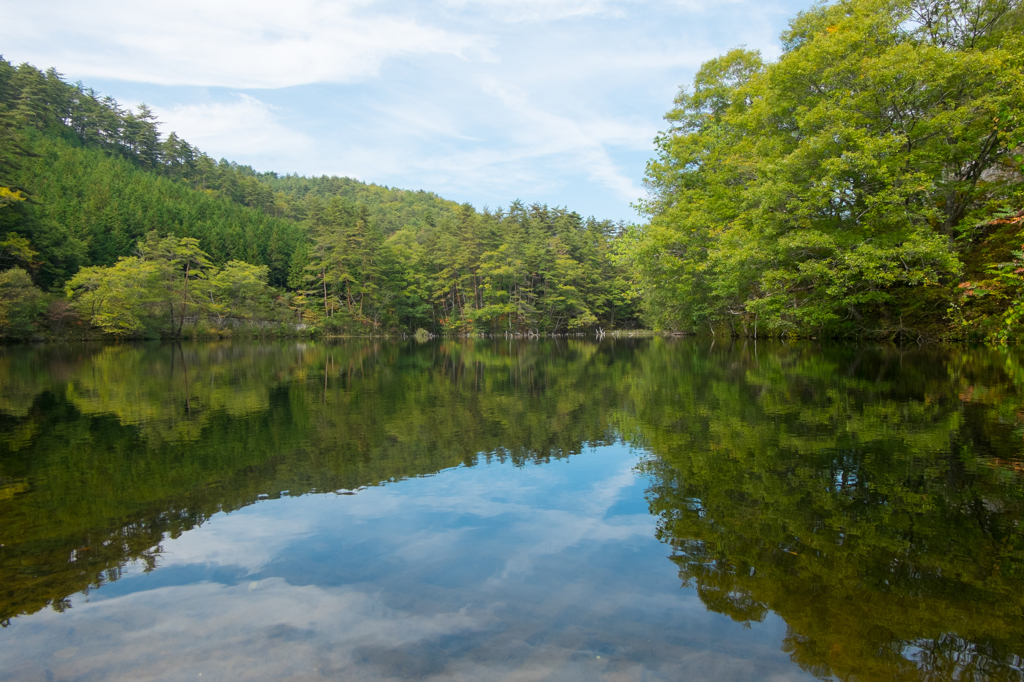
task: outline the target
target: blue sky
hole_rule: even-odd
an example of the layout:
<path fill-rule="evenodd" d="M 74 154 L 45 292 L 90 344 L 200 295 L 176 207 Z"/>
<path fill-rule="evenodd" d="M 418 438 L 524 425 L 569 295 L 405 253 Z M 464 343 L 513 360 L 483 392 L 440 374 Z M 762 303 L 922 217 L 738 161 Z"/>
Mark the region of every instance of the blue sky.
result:
<path fill-rule="evenodd" d="M 586 215 L 629 221 L 638 219 L 630 204 L 643 195 L 643 170 L 678 86 L 687 83 L 702 62 L 740 44 L 760 50 L 770 59 L 778 55 L 778 36 L 791 16 L 808 6 L 807 0 L 726 1 L 662 0 L 292 0 L 156 0 L 151 2 L 43 0 L 31 3 L 0 0 L 10 20 L 0 25 L 0 51 L 9 61 L 49 67 L 130 105 L 145 101 L 158 112 L 165 134 L 173 130 L 210 155 L 284 173 L 344 175 L 391 186 L 434 191 L 447 198 L 493 208 L 517 199 L 567 206 Z"/>

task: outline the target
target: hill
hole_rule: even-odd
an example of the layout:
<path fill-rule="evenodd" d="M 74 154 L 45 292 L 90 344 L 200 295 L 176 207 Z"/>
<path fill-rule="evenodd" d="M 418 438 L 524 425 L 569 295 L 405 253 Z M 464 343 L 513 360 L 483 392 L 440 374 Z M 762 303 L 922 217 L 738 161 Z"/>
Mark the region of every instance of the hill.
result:
<path fill-rule="evenodd" d="M 388 188 L 347 178 L 281 175 L 210 157 L 173 133 L 162 136 L 159 122 L 146 105 L 129 110 L 79 84 L 69 84 L 53 69 L 43 72 L 28 64 L 14 66 L 0 57 L 0 269 L 0 330 L 7 339 L 84 329 L 131 338 L 221 333 L 239 329 L 341 333 L 429 332 L 454 334 L 552 332 L 633 324 L 634 314 L 624 271 L 609 258 L 622 226 L 559 208 L 513 202 L 507 210 L 479 211 L 426 192 Z"/>

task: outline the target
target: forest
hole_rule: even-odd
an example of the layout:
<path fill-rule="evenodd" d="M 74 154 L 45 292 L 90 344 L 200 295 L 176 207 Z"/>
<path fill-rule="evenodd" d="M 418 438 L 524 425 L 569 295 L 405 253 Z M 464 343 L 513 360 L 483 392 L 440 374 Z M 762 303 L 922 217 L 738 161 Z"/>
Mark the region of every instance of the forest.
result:
<path fill-rule="evenodd" d="M 515 202 L 495 210 L 451 202 L 429 192 L 400 190 L 337 177 L 283 175 L 211 158 L 172 132 L 165 136 L 149 107 L 128 108 L 56 72 L 0 60 L 0 336 L 8 340 L 106 335 L 122 338 L 288 334 L 369 335 L 412 333 L 447 335 L 573 333 L 640 326 L 666 332 L 731 336 L 974 340 L 1012 344 L 1024 323 L 1024 7 L 1021 0 L 842 0 L 817 4 L 796 16 L 782 36 L 778 60 L 742 47 L 704 63 L 676 98 L 645 174 L 646 196 L 635 203 L 642 219 L 630 225 L 584 217 L 565 208 Z"/>
<path fill-rule="evenodd" d="M 611 328 L 636 325 L 636 312 L 624 269 L 610 258 L 622 225 L 583 216 L 564 208 L 517 202 L 493 211 L 447 201 L 429 192 L 392 189 L 339 177 L 278 176 L 205 155 L 172 132 L 164 138 L 154 115 L 145 104 L 130 110 L 78 83 L 69 84 L 53 69 L 43 72 L 28 64 L 14 66 L 0 58 L 0 327 L 5 339 L 74 338 L 98 334 L 121 338 L 287 334 L 380 335 L 422 331 L 436 335 L 567 333 L 597 327 Z"/>
<path fill-rule="evenodd" d="M 845 0 L 814 6 L 793 19 L 781 39 L 781 56 L 771 63 L 756 51 L 739 48 L 703 64 L 666 117 L 670 127 L 655 140 L 656 155 L 647 166 L 648 196 L 638 206 L 650 222 L 629 228 L 623 250 L 640 299 L 645 322 L 656 328 L 754 336 L 976 338 L 1004 344 L 1017 336 L 1024 313 L 1024 209 L 1024 7 L 1019 0 Z"/>

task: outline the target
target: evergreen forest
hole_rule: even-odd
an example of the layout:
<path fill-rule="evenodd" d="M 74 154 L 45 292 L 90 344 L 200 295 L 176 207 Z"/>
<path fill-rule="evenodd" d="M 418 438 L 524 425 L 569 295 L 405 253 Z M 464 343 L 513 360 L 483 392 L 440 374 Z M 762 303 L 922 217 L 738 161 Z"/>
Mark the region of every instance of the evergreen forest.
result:
<path fill-rule="evenodd" d="M 207 156 L 173 133 L 163 136 L 153 112 L 143 104 L 131 111 L 79 84 L 68 84 L 58 72 L 0 60 L 0 324 L 5 338 L 76 337 L 97 333 L 122 338 L 145 338 L 245 334 L 379 335 L 418 331 L 439 335 L 574 333 L 579 330 L 637 324 L 631 293 L 623 267 L 609 257 L 623 225 L 583 217 L 567 209 L 514 201 L 505 209 L 479 211 L 427 192 L 392 189 L 344 178 L 281 176 Z"/>
<path fill-rule="evenodd" d="M 776 60 L 742 47 L 704 63 L 666 115 L 667 127 L 655 140 L 635 225 L 589 218 L 564 208 L 515 201 L 496 211 L 448 201 L 432 193 L 391 188 L 345 178 L 281 175 L 210 157 L 162 126 L 146 105 L 130 109 L 55 71 L 0 60 L 0 334 L 4 339 L 73 338 L 102 335 L 126 338 L 292 334 L 386 335 L 570 334 L 639 327 L 668 332 L 739 336 L 942 339 L 1013 343 L 1024 322 L 1024 8 L 1021 0 L 842 0 L 814 5 L 791 20 Z"/>

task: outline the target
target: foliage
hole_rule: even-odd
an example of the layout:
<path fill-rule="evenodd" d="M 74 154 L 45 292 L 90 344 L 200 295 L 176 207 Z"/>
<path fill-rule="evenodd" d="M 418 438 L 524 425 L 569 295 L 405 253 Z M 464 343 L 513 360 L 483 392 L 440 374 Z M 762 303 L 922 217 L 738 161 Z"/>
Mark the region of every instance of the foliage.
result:
<path fill-rule="evenodd" d="M 231 261 L 208 278 L 206 288 L 209 299 L 209 312 L 215 317 L 218 328 L 223 328 L 233 320 L 240 319 L 257 319 L 276 297 L 276 293 L 268 286 L 269 269 L 265 266 L 256 266 L 239 261 Z"/>
<path fill-rule="evenodd" d="M 265 214 L 152 172 L 139 169 L 134 161 L 49 136 L 35 134 L 31 146 L 35 156 L 24 160 L 18 178 L 32 190 L 33 203 L 7 209 L 11 214 L 8 227 L 30 240 L 42 263 L 37 280 L 44 286 L 61 286 L 82 266 L 112 265 L 118 258 L 132 256 L 137 242 L 154 230 L 162 236 L 199 238 L 212 260 L 220 265 L 233 259 L 269 266 L 278 259 L 273 275 L 283 284 L 291 251 L 304 238 L 298 225 Z M 281 253 L 272 254 L 271 245 Z"/>
<path fill-rule="evenodd" d="M 45 296 L 32 282 L 26 270 L 16 267 L 5 271 L 0 271 L 0 338 L 23 340 L 31 338 L 37 331 L 35 321 L 45 307 Z"/>
<path fill-rule="evenodd" d="M 222 268 L 216 268 L 194 238 L 160 237 L 153 231 L 138 246 L 139 256 L 121 258 L 113 267 L 84 267 L 66 284 L 66 293 L 75 311 L 92 325 L 115 337 L 181 337 L 188 321 L 193 334 L 202 320 L 211 321 L 214 329 L 221 333 L 240 324 L 281 321 L 290 314 L 278 307 L 280 297 L 267 284 L 268 268 L 232 260 Z"/>
<path fill-rule="evenodd" d="M 436 333 L 555 332 L 635 323 L 625 272 L 608 258 L 620 227 L 559 208 L 515 203 L 506 211 L 478 211 L 426 192 L 409 192 L 336 177 L 307 178 L 273 173 L 209 157 L 172 132 L 164 138 L 153 112 L 143 104 L 131 111 L 79 84 L 67 84 L 53 68 L 44 73 L 26 63 L 16 67 L 0 58 L 0 147 L 0 235 L 0 268 L 19 263 L 43 289 L 60 290 L 85 270 L 91 279 L 110 266 L 110 288 L 90 298 L 90 306 L 105 299 L 103 319 L 89 314 L 98 329 L 113 335 L 180 336 L 186 333 L 185 318 L 195 321 L 191 334 L 209 330 L 197 321 L 198 299 L 188 269 L 180 285 L 168 279 L 168 267 L 157 267 L 165 292 L 158 295 L 139 277 L 136 244 L 151 237 L 195 240 L 210 262 L 199 267 L 198 280 L 209 267 L 222 267 L 250 282 L 245 294 L 235 285 L 235 302 L 224 309 L 234 316 L 244 295 L 287 300 L 297 324 L 336 334 L 374 334 L 425 327 Z M 120 298 L 114 282 L 147 290 L 138 302 Z M 153 309 L 164 305 L 169 323 L 154 324 Z M 212 329 L 226 333 L 228 325 L 216 313 Z M 293 295 L 287 296 L 254 285 L 256 280 Z M 242 263 L 266 270 L 242 273 Z"/>
<path fill-rule="evenodd" d="M 79 315 L 88 320 L 90 324 L 113 336 L 132 336 L 144 330 L 144 323 L 150 308 L 158 303 L 159 271 L 156 263 L 136 257 L 121 258 L 115 265 L 107 268 L 97 266 L 82 268 L 67 284 L 68 298 L 74 297 L 74 305 Z"/>
<path fill-rule="evenodd" d="M 0 186 L 0 208 L 19 202 L 24 201 L 26 198 L 23 193 L 17 190 L 13 190 L 8 187 Z"/>
<path fill-rule="evenodd" d="M 14 232 L 8 232 L 5 238 L 0 241 L 0 263 L 9 267 L 15 264 L 21 264 L 27 267 L 31 267 L 37 264 L 36 258 L 38 254 L 31 246 L 30 241 Z"/>
<path fill-rule="evenodd" d="M 758 53 L 739 49 L 704 64 L 689 90 L 682 90 L 667 118 L 672 127 L 657 139 L 658 157 L 649 163 L 646 182 L 651 196 L 639 206 L 652 217 L 650 225 L 636 228 L 622 246 L 622 259 L 635 270 L 647 320 L 657 328 L 684 329 L 725 322 L 735 331 L 842 335 L 892 330 L 903 313 L 937 316 L 914 309 L 902 292 L 954 285 L 962 267 L 959 252 L 975 238 L 968 226 L 1022 199 L 1021 174 L 1011 166 L 1020 139 L 1024 88 L 1024 44 L 1017 29 L 1022 8 L 1016 0 L 947 3 L 939 0 L 844 0 L 800 13 L 783 36 L 784 53 L 776 63 L 765 63 Z"/>
<path fill-rule="evenodd" d="M 1024 248 L 1009 251 L 1010 261 L 987 265 L 984 278 L 965 281 L 958 285 L 958 299 L 951 304 L 950 315 L 965 337 L 982 338 L 991 343 L 1005 346 L 1013 343 L 1020 335 L 1024 321 Z M 989 223 L 1009 227 L 1013 237 L 1021 236 L 1015 228 L 1024 224 L 1024 212 L 999 216 Z"/>

